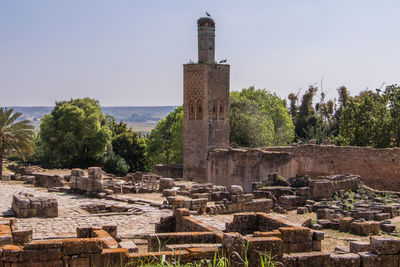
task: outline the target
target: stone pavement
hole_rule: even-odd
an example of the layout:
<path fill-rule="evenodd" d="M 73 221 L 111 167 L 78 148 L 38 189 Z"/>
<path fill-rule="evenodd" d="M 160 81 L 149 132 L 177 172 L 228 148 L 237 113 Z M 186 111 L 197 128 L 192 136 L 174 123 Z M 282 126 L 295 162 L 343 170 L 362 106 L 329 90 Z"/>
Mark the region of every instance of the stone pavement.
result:
<path fill-rule="evenodd" d="M 0 182 L 0 217 L 6 212 L 11 209 L 12 198 L 13 194 L 20 192 L 30 193 L 39 196 L 52 197 L 58 200 L 59 217 L 53 218 L 17 218 L 17 224 L 19 229 L 33 229 L 33 238 L 38 239 L 72 237 L 76 237 L 76 228 L 84 226 L 98 226 L 110 224 L 116 224 L 118 227 L 118 234 L 124 237 L 128 237 L 144 235 L 155 231 L 155 223 L 159 222 L 160 217 L 165 216 L 172 215 L 171 210 L 161 210 L 146 204 L 141 205 L 136 203 L 134 204 L 123 203 L 124 206 L 130 206 L 146 211 L 142 214 L 138 215 L 115 215 L 111 216 L 98 214 L 92 214 L 80 208 L 81 205 L 101 202 L 108 205 L 121 204 L 121 202 L 110 200 L 91 198 L 83 195 L 79 195 L 62 193 L 49 193 L 45 188 L 36 188 L 30 185 L 21 184 L 12 182 Z"/>
<path fill-rule="evenodd" d="M 222 231 L 226 230 L 225 229 L 225 224 L 227 223 L 231 223 L 233 220 L 234 214 L 229 214 L 215 215 L 211 216 L 207 214 L 204 214 L 200 215 L 191 215 L 198 220 L 203 222 L 209 225 L 217 228 Z"/>

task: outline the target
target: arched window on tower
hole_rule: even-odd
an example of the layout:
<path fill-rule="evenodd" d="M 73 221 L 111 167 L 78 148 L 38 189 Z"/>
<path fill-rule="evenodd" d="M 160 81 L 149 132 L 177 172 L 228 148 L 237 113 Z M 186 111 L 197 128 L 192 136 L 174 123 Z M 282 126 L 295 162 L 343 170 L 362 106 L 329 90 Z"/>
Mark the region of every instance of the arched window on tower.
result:
<path fill-rule="evenodd" d="M 218 102 L 219 101 L 215 100 L 214 99 L 212 109 L 212 113 L 211 118 L 213 119 L 217 119 L 218 109 Z"/>
<path fill-rule="evenodd" d="M 194 120 L 195 118 L 195 104 L 194 100 L 190 99 L 192 100 L 189 100 L 189 120 Z"/>
<path fill-rule="evenodd" d="M 203 118 L 203 109 L 202 100 L 197 100 L 196 116 L 196 120 L 202 120 Z"/>
<path fill-rule="evenodd" d="M 224 108 L 225 110 L 224 100 L 219 100 L 219 111 L 218 118 L 222 120 L 225 119 L 224 115 L 225 111 Z"/>

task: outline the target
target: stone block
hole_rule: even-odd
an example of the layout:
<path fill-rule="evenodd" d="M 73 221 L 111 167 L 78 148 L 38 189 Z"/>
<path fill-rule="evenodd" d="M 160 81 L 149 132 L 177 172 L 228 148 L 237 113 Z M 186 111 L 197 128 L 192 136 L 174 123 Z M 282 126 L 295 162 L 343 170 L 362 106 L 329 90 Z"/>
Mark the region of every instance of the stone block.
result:
<path fill-rule="evenodd" d="M 354 234 L 363 235 L 376 235 L 378 234 L 380 229 L 380 225 L 379 222 L 370 221 L 368 222 L 352 222 L 350 225 L 350 232 Z"/>
<path fill-rule="evenodd" d="M 294 266 L 299 267 L 319 267 L 328 266 L 329 262 L 329 254 L 321 252 L 308 252 L 304 253 L 300 253 L 284 254 L 284 255 L 282 259 L 283 266 L 288 267 Z"/>
<path fill-rule="evenodd" d="M 240 203 L 238 202 L 244 203 L 245 201 L 245 199 L 243 194 L 241 195 L 235 195 L 233 194 L 230 196 L 230 200 L 235 203 Z"/>
<path fill-rule="evenodd" d="M 398 267 L 399 265 L 399 255 L 380 255 L 369 252 L 360 252 L 362 253 L 358 253 L 360 257 L 361 261 L 361 266 L 364 267 L 375 267 L 379 266 L 392 267 Z"/>
<path fill-rule="evenodd" d="M 252 194 L 246 194 L 242 195 L 244 196 L 244 201 L 247 202 L 252 202 L 254 199 L 254 195 Z"/>
<path fill-rule="evenodd" d="M 383 209 L 384 213 L 389 213 L 391 217 L 392 218 L 396 216 L 399 216 L 399 212 L 396 207 L 397 206 L 390 205 L 386 205 L 388 206 L 384 206 Z"/>
<path fill-rule="evenodd" d="M 194 199 L 203 198 L 208 199 L 206 200 L 211 201 L 211 194 L 209 193 L 194 193 L 193 195 L 192 193 L 192 198 Z"/>
<path fill-rule="evenodd" d="M 243 211 L 263 212 L 269 212 L 270 210 L 273 206 L 273 201 L 270 199 L 256 199 L 253 201 L 244 203 Z"/>
<path fill-rule="evenodd" d="M 339 219 L 339 230 L 343 232 L 348 232 L 350 229 L 350 225 L 353 221 L 353 218 L 351 217 L 344 217 Z"/>
<path fill-rule="evenodd" d="M 371 237 L 370 244 L 371 248 L 371 252 L 376 254 L 383 255 L 387 255 L 398 254 L 400 251 L 400 239 L 398 238 L 390 237 L 381 237 L 375 236 L 377 237 Z"/>
<path fill-rule="evenodd" d="M 291 253 L 310 252 L 312 251 L 312 243 L 311 241 L 309 242 L 296 242 L 298 243 L 284 242 L 283 245 L 283 253 L 289 254 Z"/>
<path fill-rule="evenodd" d="M 236 185 L 231 185 L 229 190 L 231 194 L 237 195 L 241 195 L 243 194 L 243 190 L 242 186 Z"/>
<path fill-rule="evenodd" d="M 329 260 L 329 267 L 359 267 L 361 262 L 360 257 L 358 254 L 352 253 L 345 253 L 343 254 L 331 254 Z"/>
<path fill-rule="evenodd" d="M 80 267 L 91 266 L 90 263 L 90 258 L 88 257 L 78 257 L 76 258 L 74 257 L 69 260 L 69 267 Z"/>
<path fill-rule="evenodd" d="M 174 180 L 171 178 L 160 178 L 159 185 L 159 192 L 163 192 L 164 189 L 172 189 L 175 185 Z"/>
<path fill-rule="evenodd" d="M 102 171 L 100 167 L 89 167 L 88 169 L 88 173 L 89 179 L 95 179 L 99 180 L 102 179 Z"/>
<path fill-rule="evenodd" d="M 244 239 L 249 243 L 249 245 L 247 253 L 249 262 L 249 266 L 260 266 L 260 254 L 266 253 L 272 257 L 273 259 L 278 260 L 283 256 L 283 242 L 281 239 L 274 237 L 252 237 Z"/>
<path fill-rule="evenodd" d="M 325 232 L 319 231 L 312 231 L 312 240 L 316 240 L 319 241 L 324 240 L 324 236 Z"/>
<path fill-rule="evenodd" d="M 84 176 L 84 171 L 80 169 L 72 169 L 71 172 L 71 176 L 81 177 Z"/>
<path fill-rule="evenodd" d="M 317 219 L 328 219 L 329 214 L 332 212 L 330 209 L 318 209 L 316 212 L 317 215 Z"/>
<path fill-rule="evenodd" d="M 36 176 L 23 176 L 22 175 L 21 180 L 28 184 L 32 184 L 34 183 L 36 178 L 34 177 Z"/>
<path fill-rule="evenodd" d="M 0 247 L 4 246 L 5 245 L 9 245 L 13 244 L 12 236 L 11 233 L 7 234 L 5 234 L 2 232 L 1 231 L 0 238 Z M 1 256 L 1 252 L 0 254 Z"/>
<path fill-rule="evenodd" d="M 365 252 L 369 252 L 370 250 L 370 244 L 369 242 L 357 241 L 351 241 L 349 245 L 350 251 L 350 253 L 356 253 Z"/>
<path fill-rule="evenodd" d="M 133 193 L 134 191 L 134 186 L 128 185 L 123 185 L 122 188 L 122 193 L 125 194 Z"/>
<path fill-rule="evenodd" d="M 395 225 L 389 224 L 381 224 L 381 230 L 387 233 L 390 233 L 395 231 L 396 227 Z"/>
<path fill-rule="evenodd" d="M 313 240 L 312 243 L 312 251 L 321 251 L 322 247 L 321 245 L 321 241 L 317 240 Z"/>
<path fill-rule="evenodd" d="M 176 197 L 177 195 L 177 191 L 175 190 L 169 189 L 165 189 L 164 188 L 162 196 L 163 195 L 164 197 L 168 197 L 172 196 Z"/>
<path fill-rule="evenodd" d="M 117 236 L 117 225 L 115 224 L 107 224 L 109 225 L 104 225 L 102 226 L 102 230 L 106 231 L 109 235 L 115 239 Z"/>
<path fill-rule="evenodd" d="M 231 266 L 235 266 L 238 265 L 243 264 L 242 258 L 243 260 L 244 256 L 244 251 L 246 244 L 247 243 L 239 233 L 223 233 L 222 243 L 223 247 L 223 248 L 226 252 L 226 254 L 230 256 L 230 261 Z"/>
<path fill-rule="evenodd" d="M 274 231 L 267 232 L 263 232 L 257 231 L 253 232 L 253 236 L 256 237 L 273 237 L 282 238 L 282 236 L 280 232 L 281 231 L 276 230 Z"/>
<path fill-rule="evenodd" d="M 10 181 L 11 179 L 11 175 L 9 174 L 4 174 L 0 177 L 2 181 Z"/>
<path fill-rule="evenodd" d="M 138 253 L 139 251 L 139 250 L 137 246 L 133 241 L 129 240 L 127 241 L 123 241 L 118 244 L 119 249 L 120 248 L 124 248 L 128 249 L 128 252 L 131 253 Z"/>
<path fill-rule="evenodd" d="M 374 219 L 377 221 L 382 221 L 387 220 L 391 218 L 391 214 L 389 213 L 377 213 L 379 214 L 375 214 Z"/>
<path fill-rule="evenodd" d="M 318 180 L 312 180 L 310 184 L 312 193 L 312 197 L 315 199 L 319 199 L 330 198 L 332 197 L 335 191 L 335 189 L 332 181 L 322 180 Z"/>
<path fill-rule="evenodd" d="M 88 186 L 89 180 L 89 178 L 84 176 L 80 177 L 77 177 L 76 182 L 76 189 L 83 191 L 86 191 Z"/>
<path fill-rule="evenodd" d="M 89 254 L 101 253 L 102 249 L 102 241 L 98 239 L 92 239 L 83 238 L 79 239 L 67 239 L 62 241 L 63 254 L 70 256 L 74 255 Z"/>
<path fill-rule="evenodd" d="M 303 196 L 309 198 L 311 197 L 311 189 L 308 187 L 300 187 L 302 188 L 298 188 L 295 190 L 295 194 L 299 196 Z"/>
<path fill-rule="evenodd" d="M 280 196 L 278 200 L 279 204 L 285 208 L 291 210 L 296 208 L 296 207 L 304 204 L 305 200 L 303 197 L 294 195 L 283 195 L 285 196 Z"/>
<path fill-rule="evenodd" d="M 111 212 L 126 212 L 128 211 L 128 207 L 119 205 L 112 205 L 111 208 Z"/>
<path fill-rule="evenodd" d="M 13 244 L 22 245 L 31 241 L 32 241 L 32 235 L 33 231 L 31 230 L 16 230 L 12 231 L 12 236 Z"/>
<path fill-rule="evenodd" d="M 200 213 L 202 213 L 206 211 L 208 199 L 202 198 L 198 198 L 200 199 L 193 199 L 189 202 L 191 203 L 190 210 L 194 210 Z"/>
<path fill-rule="evenodd" d="M 308 208 L 304 207 L 298 207 L 297 210 L 297 214 L 304 214 L 309 212 Z"/>
<path fill-rule="evenodd" d="M 311 242 L 312 240 L 311 230 L 307 228 L 303 227 L 280 227 L 279 230 L 281 232 L 282 236 L 282 240 L 285 242 L 298 243 Z"/>
<path fill-rule="evenodd" d="M 76 228 L 77 238 L 90 238 L 93 232 L 93 228 L 91 227 L 78 227 Z"/>

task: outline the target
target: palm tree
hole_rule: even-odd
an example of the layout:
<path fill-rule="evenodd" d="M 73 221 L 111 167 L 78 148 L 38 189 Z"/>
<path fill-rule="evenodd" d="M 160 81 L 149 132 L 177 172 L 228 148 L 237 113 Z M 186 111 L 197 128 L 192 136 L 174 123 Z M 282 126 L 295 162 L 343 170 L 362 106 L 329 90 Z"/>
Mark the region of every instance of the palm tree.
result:
<path fill-rule="evenodd" d="M 13 113 L 13 109 L 1 108 L 0 106 L 0 178 L 2 177 L 3 167 L 3 159 L 6 153 L 15 153 L 20 154 L 23 158 L 24 155 L 33 153 L 34 147 L 34 127 L 31 125 L 29 120 L 25 120 L 17 122 L 15 121 L 23 114 L 19 112 Z"/>

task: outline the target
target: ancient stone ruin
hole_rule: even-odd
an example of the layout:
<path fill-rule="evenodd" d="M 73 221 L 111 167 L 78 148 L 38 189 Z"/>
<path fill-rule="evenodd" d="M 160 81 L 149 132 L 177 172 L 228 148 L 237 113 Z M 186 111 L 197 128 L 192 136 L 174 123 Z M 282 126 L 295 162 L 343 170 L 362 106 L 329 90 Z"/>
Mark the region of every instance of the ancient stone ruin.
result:
<path fill-rule="evenodd" d="M 58 217 L 58 204 L 56 199 L 47 198 L 41 197 L 35 197 L 32 195 L 20 193 L 21 194 L 13 195 L 12 208 L 15 213 L 17 217 L 21 218 L 34 217 Z"/>

